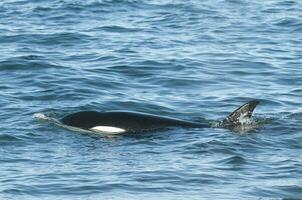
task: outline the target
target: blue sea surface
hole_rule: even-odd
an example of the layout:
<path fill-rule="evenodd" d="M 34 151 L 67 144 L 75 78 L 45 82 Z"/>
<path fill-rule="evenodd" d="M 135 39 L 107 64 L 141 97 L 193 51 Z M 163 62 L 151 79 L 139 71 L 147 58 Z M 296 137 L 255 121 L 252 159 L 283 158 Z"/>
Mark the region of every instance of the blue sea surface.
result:
<path fill-rule="evenodd" d="M 132 199 L 137 200 L 165 199 L 169 200 L 202 199 L 296 200 L 302 197 L 302 0 L 268 0 L 264 1 L 248 0 L 88 0 L 5 0 L 0 3 L 0 200 L 29 200 L 43 199 L 56 200 Z M 84 110 L 106 111 L 111 110 L 128 110 L 197 121 L 221 120 L 240 105 L 252 99 L 259 99 L 260 103 L 255 112 L 255 120 L 259 122 L 257 127 L 246 132 L 239 132 L 226 129 L 212 128 L 177 129 L 126 136 L 91 135 L 65 129 L 55 125 L 35 120 L 32 115 L 40 113 L 59 119 L 71 113 Z"/>

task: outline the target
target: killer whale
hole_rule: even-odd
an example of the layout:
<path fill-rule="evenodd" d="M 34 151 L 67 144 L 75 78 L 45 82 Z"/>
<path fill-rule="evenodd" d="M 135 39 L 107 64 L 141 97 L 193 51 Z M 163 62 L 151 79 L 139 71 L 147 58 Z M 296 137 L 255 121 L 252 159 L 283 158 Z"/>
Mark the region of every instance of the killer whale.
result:
<path fill-rule="evenodd" d="M 204 128 L 211 127 L 211 124 L 185 120 L 174 118 L 155 115 L 146 113 L 127 111 L 110 111 L 106 112 L 88 111 L 82 111 L 73 113 L 66 116 L 61 119 L 60 122 L 65 125 L 90 131 L 97 132 L 102 132 L 114 134 L 125 133 L 132 133 L 145 132 L 156 131 L 175 128 L 179 127 L 184 128 Z M 219 123 L 217 127 L 228 128 L 240 125 L 243 121 L 252 117 L 252 113 L 259 102 L 258 100 L 253 100 L 246 103 L 241 106 L 234 111 L 228 116 Z"/>

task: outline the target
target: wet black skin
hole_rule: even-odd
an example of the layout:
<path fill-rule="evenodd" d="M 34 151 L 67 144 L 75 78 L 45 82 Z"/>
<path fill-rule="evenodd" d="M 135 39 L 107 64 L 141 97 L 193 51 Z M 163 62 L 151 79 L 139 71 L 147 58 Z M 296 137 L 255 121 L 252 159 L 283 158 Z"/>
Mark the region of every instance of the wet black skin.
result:
<path fill-rule="evenodd" d="M 153 131 L 166 129 L 178 127 L 189 128 L 200 128 L 209 127 L 209 125 L 200 123 L 165 117 L 145 113 L 122 111 L 103 112 L 89 111 L 81 111 L 64 117 L 61 121 L 64 124 L 75 127 L 88 130 L 94 127 L 99 126 L 109 126 L 114 127 L 121 128 L 125 130 L 130 133 L 149 131 Z"/>
<path fill-rule="evenodd" d="M 166 129 L 179 127 L 186 128 L 205 128 L 210 127 L 210 124 L 182 120 L 173 118 L 165 117 L 144 113 L 125 111 L 98 112 L 93 111 L 83 111 L 68 115 L 61 120 L 63 124 L 71 126 L 88 130 L 94 127 L 99 126 L 109 126 L 123 129 L 127 132 L 136 132 L 153 131 Z M 246 103 L 239 107 L 228 116 L 224 119 L 219 127 L 224 128 L 231 128 L 241 125 L 240 119 L 243 117 L 247 118 L 251 118 L 253 112 L 255 108 L 260 102 L 257 100 L 253 100 Z"/>

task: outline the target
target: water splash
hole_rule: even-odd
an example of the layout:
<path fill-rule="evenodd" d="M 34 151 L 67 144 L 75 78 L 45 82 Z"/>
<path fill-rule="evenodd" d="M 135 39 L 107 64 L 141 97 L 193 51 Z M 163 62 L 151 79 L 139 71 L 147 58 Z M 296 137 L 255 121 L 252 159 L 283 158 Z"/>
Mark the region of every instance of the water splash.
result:
<path fill-rule="evenodd" d="M 49 117 L 42 113 L 35 113 L 33 116 L 34 119 L 42 121 L 51 121 L 54 119 L 50 117 Z"/>
<path fill-rule="evenodd" d="M 242 113 L 238 118 L 238 123 L 234 124 L 226 124 L 222 121 L 216 121 L 210 122 L 211 127 L 216 128 L 226 128 L 234 132 L 242 134 L 245 134 L 257 128 L 262 124 L 258 122 L 258 120 L 252 117 L 248 117 L 245 113 Z"/>
<path fill-rule="evenodd" d="M 244 113 L 240 114 L 240 115 L 238 119 L 238 122 L 241 124 L 238 126 L 242 126 L 251 125 L 255 124 L 255 120 L 251 117 L 249 117 L 245 114 L 247 113 Z"/>

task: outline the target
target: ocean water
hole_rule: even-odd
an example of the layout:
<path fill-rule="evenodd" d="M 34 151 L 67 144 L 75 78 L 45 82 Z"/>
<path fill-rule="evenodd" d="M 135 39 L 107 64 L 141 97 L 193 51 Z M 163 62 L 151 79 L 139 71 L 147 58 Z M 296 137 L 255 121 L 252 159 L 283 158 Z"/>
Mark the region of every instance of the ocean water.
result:
<path fill-rule="evenodd" d="M 302 199 L 302 11 L 302 2 L 298 0 L 269 0 L 263 1 L 249 0 L 192 0 L 188 1 L 174 0 L 53 0 L 5 0 L 0 3 L 0 199 L 47 199 L 52 200 L 73 199 L 172 199 L 250 199 L 261 200 Z M 175 129 L 167 131 L 115 137 L 85 134 L 35 120 L 32 116 L 38 112 L 59 119 L 68 114 L 83 110 L 129 110 L 198 121 L 221 120 L 240 105 L 252 99 L 259 99 L 260 103 L 255 112 L 256 128 L 243 132 L 215 128 L 193 129 Z"/>

